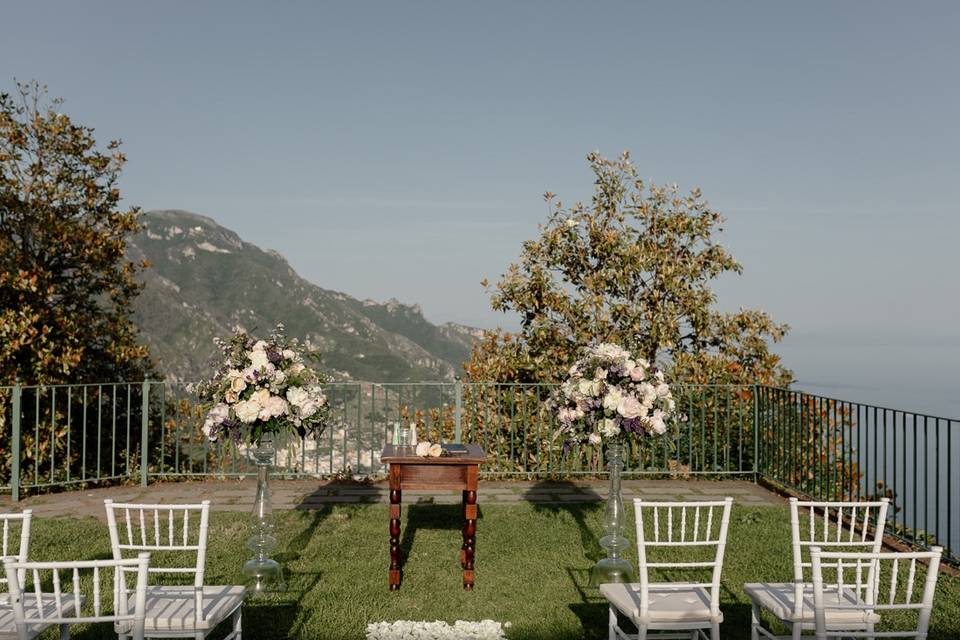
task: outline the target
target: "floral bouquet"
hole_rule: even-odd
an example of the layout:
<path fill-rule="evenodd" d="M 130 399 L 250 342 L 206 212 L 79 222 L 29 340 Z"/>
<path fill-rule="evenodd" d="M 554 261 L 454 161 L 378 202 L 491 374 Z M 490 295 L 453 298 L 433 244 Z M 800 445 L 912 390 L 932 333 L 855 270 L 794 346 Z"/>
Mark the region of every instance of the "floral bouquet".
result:
<path fill-rule="evenodd" d="M 569 441 L 596 445 L 605 440 L 619 440 L 629 433 L 637 435 L 662 434 L 666 431 L 666 423 L 674 414 L 675 402 L 660 370 L 639 358 L 634 359 L 629 352 L 614 344 L 602 343 L 586 349 L 582 357 L 570 368 L 568 377 L 558 389 L 552 400 L 562 431 L 569 436 Z"/>
<path fill-rule="evenodd" d="M 278 325 L 268 340 L 256 340 L 238 328 L 227 342 L 216 337 L 215 342 L 222 352 L 225 359 L 211 380 L 198 385 L 197 392 L 202 401 L 212 404 L 203 426 L 203 432 L 212 441 L 229 438 L 238 444 L 244 437 L 252 444 L 258 444 L 264 435 L 290 431 L 302 437 L 308 435 L 319 436 L 325 427 L 330 408 L 320 386 L 325 378 L 304 364 L 298 341 L 285 337 L 282 323 Z"/>

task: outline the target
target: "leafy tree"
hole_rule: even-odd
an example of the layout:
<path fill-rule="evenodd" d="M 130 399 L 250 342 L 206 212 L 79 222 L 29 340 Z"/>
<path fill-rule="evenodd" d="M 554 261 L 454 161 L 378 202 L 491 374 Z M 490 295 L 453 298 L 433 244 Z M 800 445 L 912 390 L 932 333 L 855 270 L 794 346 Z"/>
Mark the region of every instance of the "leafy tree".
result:
<path fill-rule="evenodd" d="M 125 257 L 126 238 L 138 229 L 138 209 L 120 210 L 117 181 L 126 158 L 119 150 L 119 141 L 111 141 L 103 151 L 98 148 L 91 128 L 73 123 L 69 117 L 58 111 L 61 100 L 48 101 L 46 88 L 34 83 L 18 83 L 15 93 L 0 93 L 0 383 L 11 383 L 16 376 L 28 383 L 89 382 L 141 379 L 150 368 L 147 348 L 137 342 L 138 331 L 132 321 L 130 304 L 141 288 L 134 276 L 144 265 L 131 263 Z"/>
<path fill-rule="evenodd" d="M 732 313 L 718 312 L 711 282 L 724 273 L 740 273 L 743 267 L 714 239 L 724 219 L 694 190 L 682 196 L 677 188 L 648 184 L 640 180 L 627 152 L 611 161 L 594 152 L 587 157 L 595 178 L 595 192 L 590 205 L 578 203 L 566 209 L 553 193 L 544 194 L 551 212 L 539 238 L 524 242 L 519 262 L 511 265 L 492 293 L 492 308 L 521 314 L 521 330 L 515 335 L 500 330 L 489 332 L 475 347 L 466 368 L 473 379 L 506 382 L 555 382 L 561 380 L 581 346 L 597 341 L 615 342 L 669 369 L 673 380 L 695 383 L 789 384 L 793 376 L 769 349 L 769 343 L 780 340 L 788 329 L 761 311 L 745 309 Z"/>

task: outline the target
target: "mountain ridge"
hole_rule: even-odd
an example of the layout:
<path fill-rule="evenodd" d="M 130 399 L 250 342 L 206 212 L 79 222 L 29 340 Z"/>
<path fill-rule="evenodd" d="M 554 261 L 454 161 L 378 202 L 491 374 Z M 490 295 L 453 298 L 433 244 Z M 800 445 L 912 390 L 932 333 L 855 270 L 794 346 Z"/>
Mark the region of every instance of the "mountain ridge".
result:
<path fill-rule="evenodd" d="M 346 293 L 321 287 L 300 276 L 279 251 L 259 248 L 205 215 L 174 209 L 143 212 L 141 231 L 128 241 L 128 257 L 133 260 L 146 259 L 150 266 L 139 275 L 145 287 L 134 303 L 134 317 L 163 375 L 171 381 L 193 381 L 208 376 L 218 355 L 212 337 L 227 335 L 235 325 L 262 335 L 282 321 L 288 334 L 322 351 L 324 368 L 336 379 L 387 382 L 451 379 L 459 373 L 480 330 L 453 323 L 435 325 L 426 320 L 419 305 L 402 303 L 393 298 L 385 302 L 357 299 Z"/>

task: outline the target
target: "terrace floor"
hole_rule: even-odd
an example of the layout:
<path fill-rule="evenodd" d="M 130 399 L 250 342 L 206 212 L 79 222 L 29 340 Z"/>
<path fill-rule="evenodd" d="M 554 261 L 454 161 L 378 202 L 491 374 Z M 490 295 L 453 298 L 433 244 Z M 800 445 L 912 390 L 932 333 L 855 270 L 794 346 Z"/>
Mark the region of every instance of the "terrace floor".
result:
<path fill-rule="evenodd" d="M 36 517 L 60 516 L 105 518 L 103 499 L 110 498 L 116 501 L 147 503 L 160 502 L 198 502 L 208 498 L 216 511 L 250 511 L 254 500 L 256 483 L 253 479 L 239 480 L 153 483 L 147 487 L 125 486 L 56 493 L 25 498 L 13 505 L 9 495 L 0 496 L 0 509 L 11 510 L 33 509 Z M 747 506 L 773 506 L 785 504 L 783 498 L 749 481 L 741 480 L 704 481 L 690 480 L 632 479 L 623 481 L 622 491 L 625 501 L 636 497 L 654 500 L 695 500 L 731 496 L 737 504 Z M 272 480 L 271 485 L 273 507 L 280 510 L 310 510 L 333 504 L 388 503 L 387 482 L 370 483 L 336 482 L 312 480 Z M 577 481 L 481 481 L 479 495 L 480 504 L 507 504 L 514 503 L 553 504 L 588 503 L 602 501 L 607 495 L 607 482 L 600 480 Z M 461 502 L 459 492 L 418 491 L 406 490 L 403 496 L 403 504 L 453 504 Z"/>

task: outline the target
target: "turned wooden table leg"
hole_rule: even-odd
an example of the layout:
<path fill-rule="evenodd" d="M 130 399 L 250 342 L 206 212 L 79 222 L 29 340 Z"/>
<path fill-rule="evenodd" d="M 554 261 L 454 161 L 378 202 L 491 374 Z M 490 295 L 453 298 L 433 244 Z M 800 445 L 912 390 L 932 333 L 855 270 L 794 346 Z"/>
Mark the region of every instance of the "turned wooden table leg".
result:
<path fill-rule="evenodd" d="M 468 467 L 467 482 L 467 488 L 463 493 L 463 503 L 464 523 L 462 531 L 463 537 L 463 545 L 461 551 L 461 562 L 463 570 L 463 584 L 465 589 L 472 590 L 474 585 L 474 563 L 476 539 L 477 503 L 477 466 Z"/>
<path fill-rule="evenodd" d="M 401 579 L 400 536 L 401 531 L 400 526 L 401 504 L 402 493 L 400 487 L 400 467 L 392 465 L 390 469 L 390 522 L 389 526 L 390 544 L 389 590 L 394 591 L 399 590 Z"/>

